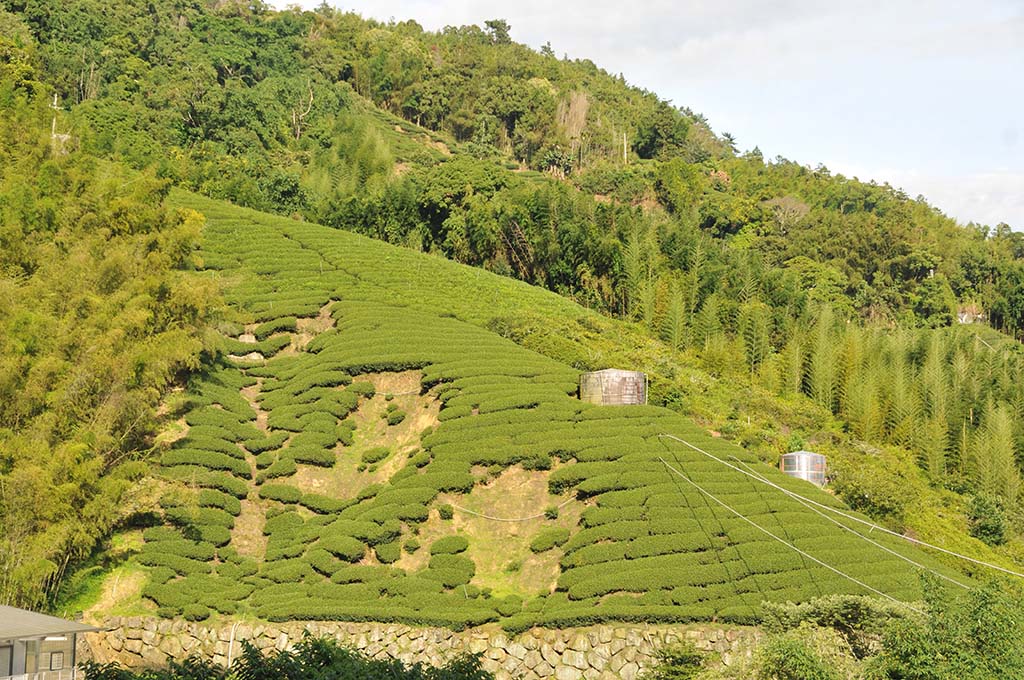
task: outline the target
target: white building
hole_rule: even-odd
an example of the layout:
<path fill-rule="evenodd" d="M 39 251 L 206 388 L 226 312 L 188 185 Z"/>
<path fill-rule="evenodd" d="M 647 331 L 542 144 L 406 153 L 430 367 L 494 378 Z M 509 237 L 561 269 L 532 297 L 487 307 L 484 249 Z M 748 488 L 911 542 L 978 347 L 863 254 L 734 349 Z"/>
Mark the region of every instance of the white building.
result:
<path fill-rule="evenodd" d="M 95 627 L 0 604 L 0 680 L 72 680 L 85 675 L 76 669 L 75 648 L 78 634 L 101 630 Z"/>

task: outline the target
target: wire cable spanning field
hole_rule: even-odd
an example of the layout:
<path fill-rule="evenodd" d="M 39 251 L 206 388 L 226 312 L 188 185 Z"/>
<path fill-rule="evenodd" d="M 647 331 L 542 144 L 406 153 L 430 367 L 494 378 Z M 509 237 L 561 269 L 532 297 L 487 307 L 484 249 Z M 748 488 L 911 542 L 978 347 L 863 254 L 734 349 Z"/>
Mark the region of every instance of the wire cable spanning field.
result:
<path fill-rule="evenodd" d="M 810 504 L 837 514 L 845 518 L 865 525 L 877 530 L 920 546 L 935 550 L 956 558 L 1024 579 L 1024 573 L 1019 572 L 961 554 L 891 530 L 864 519 L 856 517 L 837 508 L 830 507 L 797 494 L 761 477 L 722 460 L 685 440 L 673 435 L 663 433 L 658 435 L 659 438 L 668 438 L 683 444 L 721 464 L 771 487 L 793 498 L 804 505 Z M 963 584 L 953 581 L 962 587 Z M 900 556 L 903 560 L 907 558 Z M 866 538 L 858 534 L 862 538 Z"/>
<path fill-rule="evenodd" d="M 865 583 L 804 551 L 759 525 L 694 482 L 683 473 L 671 465 L 663 458 L 659 458 L 666 468 L 689 483 L 701 493 L 715 502 L 742 520 L 766 535 L 808 559 L 836 574 L 883 598 L 905 606 L 913 611 L 921 614 L 925 612 Z"/>

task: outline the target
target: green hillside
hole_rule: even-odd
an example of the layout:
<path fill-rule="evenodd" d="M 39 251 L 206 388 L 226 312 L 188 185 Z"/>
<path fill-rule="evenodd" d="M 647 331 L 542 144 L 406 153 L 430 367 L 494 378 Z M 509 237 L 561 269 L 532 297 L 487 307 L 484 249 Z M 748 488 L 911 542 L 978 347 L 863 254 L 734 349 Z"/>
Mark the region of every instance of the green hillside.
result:
<path fill-rule="evenodd" d="M 200 254 L 205 273 L 223 280 L 235 319 L 222 327 L 232 359 L 195 378 L 188 388 L 182 436 L 163 452 L 159 476 L 169 480 L 160 499 L 165 524 L 146 529 L 137 561 L 151 568 L 142 594 L 163 615 L 203 618 L 214 612 L 263 618 L 400 621 L 459 627 L 498 620 L 510 628 L 616 620 L 756 622 L 763 601 L 798 601 L 833 593 L 880 594 L 907 602 L 922 598 L 918 570 L 899 555 L 944 572 L 931 559 L 882 534 L 867 540 L 781 493 L 662 435 L 674 434 L 722 461 L 740 465 L 821 504 L 842 507 L 830 494 L 782 475 L 734 445 L 712 438 L 686 418 L 659 407 L 598 407 L 575 399 L 578 372 L 486 330 L 489 320 L 518 309 L 570 318 L 585 326 L 594 315 L 546 292 L 501 277 L 328 228 L 262 214 L 178 192 L 171 203 L 203 212 L 208 221 Z M 719 500 L 777 537 L 778 541 L 720 505 Z"/>
<path fill-rule="evenodd" d="M 272 10 L 259 2 L 12 0 L 0 7 L 0 602 L 61 612 L 153 612 L 197 618 L 212 615 L 396 619 L 458 626 L 499 619 L 509 627 L 599 619 L 755 621 L 762 603 L 842 591 L 920 600 L 917 568 L 886 549 L 975 578 L 996 572 L 934 553 L 928 559 L 875 529 L 867 543 L 779 491 L 725 465 L 744 466 L 832 507 L 851 507 L 888 528 L 1019 572 L 1024 560 L 1020 452 L 1024 450 L 1024 350 L 1024 239 L 1006 226 L 961 225 L 898 190 L 738 148 L 698 113 L 672 105 L 585 60 L 568 60 L 515 43 L 502 20 L 432 32 L 408 21 L 379 22 L 329 8 Z M 614 366 L 645 370 L 651 379 L 649 409 L 600 409 L 573 398 L 578 371 Z M 781 480 L 772 469 L 780 453 L 803 445 L 829 455 L 829 491 Z M 696 484 L 783 540 L 738 519 Z M 659 434 L 679 436 L 722 462 Z"/>

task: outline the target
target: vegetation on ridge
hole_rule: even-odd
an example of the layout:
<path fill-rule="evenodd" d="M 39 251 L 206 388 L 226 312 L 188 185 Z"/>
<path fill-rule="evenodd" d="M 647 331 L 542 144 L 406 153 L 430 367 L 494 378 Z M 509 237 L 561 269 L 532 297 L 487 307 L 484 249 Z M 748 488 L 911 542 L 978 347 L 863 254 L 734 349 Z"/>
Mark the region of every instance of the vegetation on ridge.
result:
<path fill-rule="evenodd" d="M 467 425 L 546 409 L 552 438 L 595 427 L 581 410 L 563 409 L 576 371 L 621 362 L 650 372 L 653 403 L 697 418 L 747 450 L 706 442 L 752 464 L 806 440 L 831 456 L 833 488 L 845 502 L 887 524 L 1008 565 L 1020 559 L 1020 350 L 1015 340 L 985 327 L 950 327 L 957 312 L 980 312 L 992 327 L 1016 336 L 1022 327 L 1020 238 L 1005 227 L 958 226 L 918 199 L 751 151 L 741 154 L 694 112 L 676 109 L 583 61 L 570 61 L 514 44 L 503 21 L 430 33 L 410 22 L 383 24 L 325 8 L 274 12 L 258 3 L 98 3 L 8 0 L 0 11 L 0 206 L 2 363 L 0 421 L 0 521 L 7 544 L 0 553 L 0 598 L 36 606 L 53 602 L 61 576 L 125 519 L 169 522 L 146 529 L 149 594 L 169 612 L 201 620 L 229 599 L 251 612 L 307 580 L 364 598 L 399 571 L 422 583 L 387 593 L 409 621 L 442 600 L 445 624 L 501 619 L 515 624 L 572 622 L 591 603 L 598 616 L 755 617 L 766 574 L 795 574 L 787 560 L 750 566 L 737 537 L 700 536 L 709 517 L 693 510 L 693 532 L 651 532 L 661 500 L 648 430 L 632 475 L 572 448 L 543 451 L 545 441 L 497 441 Z M 486 569 L 470 535 L 466 551 L 426 555 L 457 512 L 459 491 L 471 496 L 509 468 L 555 481 L 544 501 L 552 531 L 531 537 L 507 572 L 545 564 L 555 576 L 555 593 L 514 592 L 510 575 L 490 594 L 469 589 Z M 240 211 L 178 192 L 170 206 L 198 208 L 214 221 L 199 259 L 191 253 L 201 218 L 160 205 L 171 183 L 249 206 L 359 232 L 538 284 L 624 323 L 610 321 L 541 291 L 439 261 L 383 250 L 351 262 L 346 234 Z M 441 402 L 438 427 L 409 451 L 372 441 L 369 426 L 414 432 L 417 414 L 405 401 L 391 409 L 356 370 L 439 370 L 423 394 Z M 644 592 L 623 596 L 620 582 L 596 579 L 597 564 L 660 565 L 695 554 L 727 556 L 693 584 L 644 581 Z M 175 495 L 127 462 L 153 449 L 158 400 L 193 370 L 189 394 L 165 406 L 186 418 L 186 438 L 152 452 L 187 490 Z M 511 390 L 524 376 L 461 363 L 475 351 L 516 356 L 553 381 Z M 204 335 L 216 302 L 211 282 L 229 284 L 240 328 L 217 319 L 222 339 Z M 470 337 L 464 358 L 445 355 L 447 337 L 418 353 L 416 323 Z M 609 499 L 633 524 L 592 542 Z M 664 419 L 701 437 L 692 424 L 652 408 L 637 415 L 641 429 Z M 331 489 L 298 483 L 351 463 Z M 311 328 L 332 321 L 360 323 L 365 337 Z M 911 598 L 919 591 L 906 570 L 885 586 Z M 269 240 L 302 263 L 291 273 L 264 247 Z M 344 360 L 325 374 L 313 364 L 337 350 Z M 477 461 L 445 437 L 462 428 Z M 32 504 L 11 503 L 11 488 L 34 489 Z M 457 470 L 435 471 L 441 456 L 454 455 Z M 565 493 L 579 496 L 574 507 L 553 508 Z M 302 590 L 301 606 L 311 606 L 321 591 Z M 304 542 L 329 520 L 336 532 Z"/>

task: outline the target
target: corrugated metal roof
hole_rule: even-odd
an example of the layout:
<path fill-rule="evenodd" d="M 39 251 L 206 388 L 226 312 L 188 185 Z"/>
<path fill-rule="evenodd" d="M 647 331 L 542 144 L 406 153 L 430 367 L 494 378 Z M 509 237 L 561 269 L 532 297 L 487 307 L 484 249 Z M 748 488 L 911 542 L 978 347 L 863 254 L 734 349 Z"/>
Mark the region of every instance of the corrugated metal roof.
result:
<path fill-rule="evenodd" d="M 90 625 L 69 621 L 59 618 L 4 605 L 0 605 L 0 640 L 8 640 L 74 633 L 98 631 L 102 629 Z"/>

